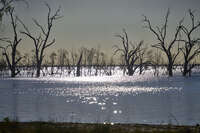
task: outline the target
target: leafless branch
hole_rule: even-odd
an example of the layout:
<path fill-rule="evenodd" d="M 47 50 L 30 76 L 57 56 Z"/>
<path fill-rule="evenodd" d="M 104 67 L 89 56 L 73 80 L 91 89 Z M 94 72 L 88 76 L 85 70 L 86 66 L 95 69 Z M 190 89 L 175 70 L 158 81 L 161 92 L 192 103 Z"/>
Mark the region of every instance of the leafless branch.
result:
<path fill-rule="evenodd" d="M 37 26 L 41 29 L 42 33 L 46 36 L 47 34 L 44 29 L 42 25 L 40 25 L 38 21 L 35 19 L 33 19 L 33 21 L 36 25 Z"/>
<path fill-rule="evenodd" d="M 46 45 L 45 48 L 46 48 L 54 44 L 55 43 L 55 39 L 53 39 L 53 41 Z"/>
<path fill-rule="evenodd" d="M 31 35 L 31 34 L 28 28 L 23 22 L 22 20 L 17 17 L 17 19 L 23 27 L 26 33 L 30 35 Z M 23 33 L 23 31 L 20 32 Z"/>
<path fill-rule="evenodd" d="M 8 44 L 12 45 L 12 40 L 11 42 L 9 38 L 0 38 L 0 42 L 1 41 L 8 43 Z"/>

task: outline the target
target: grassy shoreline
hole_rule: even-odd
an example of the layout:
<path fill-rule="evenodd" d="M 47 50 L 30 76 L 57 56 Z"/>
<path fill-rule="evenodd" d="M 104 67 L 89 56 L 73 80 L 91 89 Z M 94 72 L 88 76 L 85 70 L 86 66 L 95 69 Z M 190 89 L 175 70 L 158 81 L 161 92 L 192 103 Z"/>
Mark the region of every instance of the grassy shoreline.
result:
<path fill-rule="evenodd" d="M 0 133 L 200 133 L 200 129 L 199 125 L 193 126 L 186 126 L 166 125 L 158 125 L 138 124 L 113 124 L 115 125 L 107 124 L 101 124 L 81 123 L 63 123 L 43 122 L 12 122 L 8 121 L 6 122 L 0 122 Z"/>

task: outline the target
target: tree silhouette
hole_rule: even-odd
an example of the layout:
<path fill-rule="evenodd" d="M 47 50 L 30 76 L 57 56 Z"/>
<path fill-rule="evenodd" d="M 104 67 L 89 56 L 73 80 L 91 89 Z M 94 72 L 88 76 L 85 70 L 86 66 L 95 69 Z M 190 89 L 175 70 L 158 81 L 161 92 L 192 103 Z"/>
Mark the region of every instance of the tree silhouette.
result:
<path fill-rule="evenodd" d="M 17 57 L 17 48 L 20 43 L 22 39 L 18 37 L 17 24 L 17 23 L 19 19 L 14 14 L 14 6 L 13 8 L 9 8 L 8 13 L 10 17 L 11 21 L 11 23 L 13 31 L 13 39 L 7 38 L 0 38 L 0 41 L 4 41 L 2 42 L 9 44 L 4 47 L 0 46 L 1 49 L 3 49 L 3 54 L 5 57 L 9 68 L 11 72 L 11 77 L 15 77 L 16 75 L 20 73 L 21 72 L 17 69 L 16 71 L 16 67 L 18 63 L 19 63 L 22 58 L 23 57 Z M 10 55 L 8 51 L 10 49 L 11 51 Z"/>
<path fill-rule="evenodd" d="M 127 74 L 130 76 L 132 76 L 136 70 L 139 66 L 140 65 L 135 65 L 136 63 L 139 59 L 139 53 L 141 50 L 142 44 L 143 46 L 143 41 L 140 41 L 138 45 L 136 45 L 132 44 L 129 40 L 128 35 L 125 29 L 123 29 L 123 33 L 121 36 L 120 34 L 116 35 L 115 36 L 121 39 L 122 43 L 122 47 L 118 46 L 119 45 L 114 45 L 114 50 L 115 48 L 114 54 L 119 53 L 117 52 L 121 52 L 124 58 L 126 67 L 128 71 Z"/>
<path fill-rule="evenodd" d="M 181 28 L 181 32 L 182 30 L 184 34 L 186 39 L 180 40 L 180 41 L 184 43 L 184 45 L 181 49 L 181 51 L 184 57 L 183 70 L 183 76 L 186 76 L 188 73 L 191 74 L 191 70 L 195 67 L 195 63 L 192 64 L 193 59 L 198 55 L 200 54 L 200 38 L 197 38 L 193 37 L 193 33 L 200 28 L 200 20 L 198 21 L 194 20 L 196 19 L 194 15 L 194 11 L 190 10 L 188 12 L 191 22 L 190 27 L 185 25 L 182 25 Z"/>
<path fill-rule="evenodd" d="M 57 20 L 61 18 L 60 14 L 60 6 L 53 15 L 50 7 L 46 2 L 45 4 L 48 9 L 47 20 L 47 27 L 42 26 L 36 19 L 33 19 L 34 24 L 40 29 L 40 34 L 37 36 L 33 36 L 29 30 L 21 20 L 20 21 L 23 26 L 25 31 L 21 31 L 21 33 L 27 36 L 33 41 L 35 49 L 36 65 L 37 71 L 36 73 L 36 77 L 39 77 L 40 75 L 40 69 L 41 71 L 42 64 L 44 57 L 44 53 L 47 48 L 51 46 L 55 43 L 55 39 L 49 42 L 50 37 L 49 37 L 52 30 L 53 25 L 56 19 Z M 46 29 L 48 30 L 45 30 Z"/>
<path fill-rule="evenodd" d="M 173 66 L 177 57 L 178 56 L 180 52 L 179 47 L 177 51 L 173 53 L 173 49 L 176 42 L 181 29 L 181 25 L 183 20 L 180 21 L 177 27 L 174 35 L 172 39 L 172 41 L 167 40 L 167 34 L 172 34 L 167 32 L 168 28 L 168 20 L 170 12 L 169 8 L 166 15 L 164 23 L 161 27 L 157 26 L 156 27 L 152 26 L 151 22 L 145 15 L 143 20 L 146 25 L 145 27 L 149 29 L 152 34 L 154 35 L 158 42 L 157 44 L 153 44 L 152 47 L 156 48 L 164 52 L 167 57 L 168 61 L 167 66 L 168 74 L 169 76 L 173 76 Z"/>

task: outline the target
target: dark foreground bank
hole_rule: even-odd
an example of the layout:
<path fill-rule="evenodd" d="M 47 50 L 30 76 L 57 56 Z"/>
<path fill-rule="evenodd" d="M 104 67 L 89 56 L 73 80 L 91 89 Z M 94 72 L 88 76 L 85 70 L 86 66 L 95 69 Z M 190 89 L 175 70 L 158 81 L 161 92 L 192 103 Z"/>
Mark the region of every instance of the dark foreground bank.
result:
<path fill-rule="evenodd" d="M 133 124 L 113 124 L 115 125 L 107 124 L 90 124 L 70 123 L 62 123 L 42 122 L 28 122 L 24 123 L 18 122 L 12 122 L 6 121 L 8 122 L 0 122 L 0 133 L 200 133 L 200 129 L 199 125 L 195 126 L 183 126 L 163 125 L 153 125 Z"/>

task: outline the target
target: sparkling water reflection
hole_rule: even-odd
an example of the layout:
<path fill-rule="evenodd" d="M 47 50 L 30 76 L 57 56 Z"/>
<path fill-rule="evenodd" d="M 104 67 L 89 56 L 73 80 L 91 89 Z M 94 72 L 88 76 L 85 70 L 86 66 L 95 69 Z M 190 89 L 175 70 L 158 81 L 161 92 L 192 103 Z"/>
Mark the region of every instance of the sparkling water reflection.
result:
<path fill-rule="evenodd" d="M 20 121 L 48 121 L 71 122 L 80 122 L 91 123 L 96 122 L 105 123 L 144 123 L 165 124 L 169 123 L 178 124 L 193 124 L 200 123 L 200 104 L 197 102 L 200 101 L 200 91 L 198 87 L 200 86 L 198 82 L 191 88 L 191 84 L 180 77 L 175 79 L 163 78 L 158 79 L 147 77 L 131 77 L 91 77 L 87 78 L 77 78 L 55 79 L 0 79 L 0 120 L 5 117 L 16 118 Z M 195 80 L 200 80 L 197 76 Z"/>

